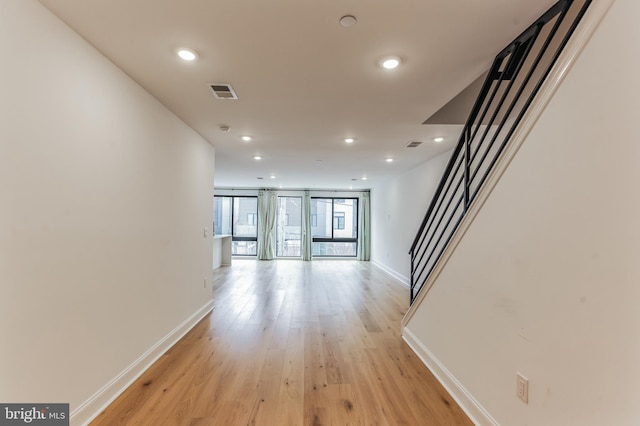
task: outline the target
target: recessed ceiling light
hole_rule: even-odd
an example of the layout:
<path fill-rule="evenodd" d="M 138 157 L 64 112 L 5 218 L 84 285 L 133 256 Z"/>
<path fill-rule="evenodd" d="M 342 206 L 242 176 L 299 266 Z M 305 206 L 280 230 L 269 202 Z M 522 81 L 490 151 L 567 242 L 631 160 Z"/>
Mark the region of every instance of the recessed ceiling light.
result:
<path fill-rule="evenodd" d="M 366 177 L 362 177 L 362 180 L 366 180 L 369 179 L 365 176 Z"/>
<path fill-rule="evenodd" d="M 262 156 L 256 155 L 253 157 L 255 160 L 261 160 L 262 158 Z"/>
<path fill-rule="evenodd" d="M 393 56 L 389 57 L 383 58 L 380 64 L 383 68 L 391 70 L 397 68 L 400 64 L 400 58 L 395 56 Z"/>
<path fill-rule="evenodd" d="M 186 61 L 191 61 L 196 60 L 198 56 L 196 52 L 190 49 L 182 48 L 183 49 L 179 49 L 177 53 L 180 58 Z"/>
<path fill-rule="evenodd" d="M 345 137 L 344 142 L 349 144 L 354 142 L 356 140 L 352 138 L 346 138 Z"/>
<path fill-rule="evenodd" d="M 247 142 L 252 140 L 252 137 L 250 136 L 245 136 L 247 135 L 241 137 L 243 141 L 246 141 Z"/>
<path fill-rule="evenodd" d="M 274 175 L 270 175 L 270 179 L 274 179 L 277 177 Z"/>
<path fill-rule="evenodd" d="M 384 160 L 388 163 L 390 163 L 394 161 L 394 159 L 392 158 L 387 158 Z"/>
<path fill-rule="evenodd" d="M 357 20 L 355 16 L 351 15 L 345 15 L 340 18 L 339 22 L 341 26 L 346 27 L 350 27 L 356 24 Z"/>
<path fill-rule="evenodd" d="M 442 137 L 435 137 L 433 140 L 435 141 L 433 142 L 440 143 L 444 141 L 444 138 Z"/>

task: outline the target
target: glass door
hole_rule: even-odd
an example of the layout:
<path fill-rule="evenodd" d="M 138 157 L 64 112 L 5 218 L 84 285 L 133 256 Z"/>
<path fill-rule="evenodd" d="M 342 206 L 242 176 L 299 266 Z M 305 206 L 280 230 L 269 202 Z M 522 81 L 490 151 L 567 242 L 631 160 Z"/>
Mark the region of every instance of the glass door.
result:
<path fill-rule="evenodd" d="M 278 197 L 277 217 L 276 218 L 276 256 L 281 257 L 301 257 L 302 212 L 302 197 Z"/>

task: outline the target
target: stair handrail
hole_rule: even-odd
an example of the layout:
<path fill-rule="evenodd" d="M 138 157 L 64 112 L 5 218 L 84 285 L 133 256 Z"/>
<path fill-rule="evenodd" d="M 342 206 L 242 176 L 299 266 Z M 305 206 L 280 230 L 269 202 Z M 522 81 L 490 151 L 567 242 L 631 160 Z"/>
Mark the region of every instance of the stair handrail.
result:
<path fill-rule="evenodd" d="M 425 247 L 421 247 L 436 220 L 433 216 L 442 206 L 444 200 L 453 185 L 454 179 L 453 173 L 459 173 L 460 161 L 464 162 L 463 177 L 459 178 L 447 205 L 442 213 L 443 216 L 449 208 L 460 183 L 464 183 L 463 194 L 454 208 L 454 212 L 463 200 L 463 206 L 461 215 L 426 275 L 418 288 L 418 293 L 424 284 L 478 192 L 483 186 L 487 177 L 502 154 L 504 149 L 567 42 L 593 0 L 559 0 L 496 56 L 473 106 L 454 149 L 409 250 L 411 261 L 410 302 L 415 299 L 416 278 L 421 278 L 453 217 L 449 218 L 442 233 L 424 262 L 424 256 L 435 235 L 430 238 Z M 498 146 L 497 154 L 489 160 L 488 167 L 474 191 L 470 190 L 489 153 L 516 106 L 547 50 L 553 41 L 559 41 L 556 51 L 552 55 L 538 80 L 532 87 L 521 108 L 515 115 L 513 123 L 503 140 Z M 505 113 L 502 109 L 522 68 L 545 25 L 557 18 L 532 64 Z M 471 147 L 501 86 L 505 81 L 509 82 L 478 144 L 475 152 L 471 155 Z M 500 124 L 472 174 L 471 167 L 500 111 L 503 115 Z M 564 33 L 560 34 L 560 41 L 554 38 L 570 10 L 574 15 Z M 476 121 L 495 82 L 495 87 L 478 122 Z M 432 232 L 442 224 L 442 217 Z M 421 269 L 414 265 L 416 258 L 418 264 L 422 264 Z M 417 253 L 416 249 L 422 250 L 422 254 Z"/>

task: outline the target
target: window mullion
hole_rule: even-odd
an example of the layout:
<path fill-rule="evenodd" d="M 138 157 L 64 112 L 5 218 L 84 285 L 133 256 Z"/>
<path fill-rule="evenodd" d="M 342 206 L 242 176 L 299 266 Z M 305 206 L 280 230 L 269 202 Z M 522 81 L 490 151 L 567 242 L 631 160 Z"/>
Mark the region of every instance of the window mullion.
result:
<path fill-rule="evenodd" d="M 335 199 L 332 198 L 331 201 L 332 206 L 331 221 L 331 238 L 333 239 L 335 238 L 334 233 L 334 229 L 335 211 Z"/>

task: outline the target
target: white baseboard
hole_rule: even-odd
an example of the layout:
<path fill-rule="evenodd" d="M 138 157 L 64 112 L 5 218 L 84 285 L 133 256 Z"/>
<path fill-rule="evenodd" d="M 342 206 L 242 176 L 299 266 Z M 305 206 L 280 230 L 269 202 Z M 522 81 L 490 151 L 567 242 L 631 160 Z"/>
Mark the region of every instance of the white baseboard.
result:
<path fill-rule="evenodd" d="M 70 421 L 72 425 L 87 425 L 94 419 L 138 378 L 169 349 L 176 343 L 202 319 L 206 315 L 214 308 L 212 299 L 199 309 L 192 315 L 180 324 L 148 350 L 128 367 L 72 412 L 70 414 Z"/>
<path fill-rule="evenodd" d="M 400 281 L 408 287 L 410 286 L 410 282 L 409 277 L 406 276 L 374 260 L 371 260 L 371 263 L 385 272 Z"/>
<path fill-rule="evenodd" d="M 474 424 L 480 426 L 490 425 L 491 426 L 497 426 L 498 422 L 483 408 L 463 386 L 428 349 L 410 330 L 405 327 L 403 329 L 403 338 L 405 341 L 443 386 L 463 410 Z"/>

